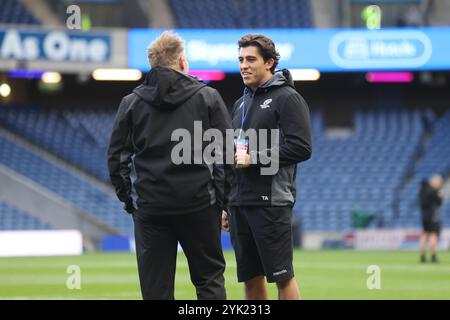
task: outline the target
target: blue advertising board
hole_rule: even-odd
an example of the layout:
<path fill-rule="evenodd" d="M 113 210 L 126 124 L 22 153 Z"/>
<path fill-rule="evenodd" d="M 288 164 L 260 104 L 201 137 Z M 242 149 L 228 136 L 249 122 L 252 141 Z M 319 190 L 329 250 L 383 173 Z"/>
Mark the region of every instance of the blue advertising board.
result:
<path fill-rule="evenodd" d="M 93 33 L 67 32 L 62 30 L 50 31 L 27 31 L 11 28 L 0 30 L 0 60 L 13 60 L 34 61 L 39 60 L 53 62 L 94 63 L 104 63 L 109 61 L 111 57 L 111 35 L 107 33 Z"/>
<path fill-rule="evenodd" d="M 317 69 L 323 72 L 336 72 L 382 70 L 450 70 L 450 27 L 440 28 L 398 28 L 377 30 L 357 29 L 183 29 L 175 30 L 186 42 L 186 50 L 190 64 L 191 70 L 219 70 L 227 72 L 238 72 L 238 55 L 237 40 L 247 33 L 258 33 L 266 35 L 274 41 L 281 56 L 279 68 L 310 68 Z M 130 68 L 136 68 L 144 71 L 149 69 L 146 49 L 150 43 L 160 35 L 163 30 L 147 29 L 130 29 L 128 36 L 128 64 Z"/>

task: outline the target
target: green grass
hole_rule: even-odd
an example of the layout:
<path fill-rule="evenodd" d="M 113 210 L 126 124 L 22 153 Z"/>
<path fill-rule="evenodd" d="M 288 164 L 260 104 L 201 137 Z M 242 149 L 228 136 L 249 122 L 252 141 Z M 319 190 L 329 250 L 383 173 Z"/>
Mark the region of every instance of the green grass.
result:
<path fill-rule="evenodd" d="M 447 251 L 439 254 L 440 264 L 418 264 L 418 253 L 412 251 L 374 252 L 346 251 L 296 251 L 294 264 L 303 299 L 450 299 L 450 255 Z M 70 257 L 0 258 L 0 299 L 141 299 L 140 295 L 135 258 L 135 254 L 108 254 L 101 253 Z M 195 291 L 191 283 L 186 260 L 183 254 L 179 254 L 176 281 L 175 298 L 180 299 L 195 299 Z M 226 252 L 227 267 L 225 276 L 228 299 L 243 299 L 242 284 L 237 283 L 235 259 L 232 252 Z M 81 290 L 67 290 L 66 283 L 69 276 L 66 272 L 68 265 L 78 265 L 81 269 Z M 366 283 L 370 275 L 366 273 L 368 265 L 378 265 L 381 270 L 381 290 L 368 290 Z M 270 297 L 275 300 L 277 296 L 275 285 L 269 285 Z"/>

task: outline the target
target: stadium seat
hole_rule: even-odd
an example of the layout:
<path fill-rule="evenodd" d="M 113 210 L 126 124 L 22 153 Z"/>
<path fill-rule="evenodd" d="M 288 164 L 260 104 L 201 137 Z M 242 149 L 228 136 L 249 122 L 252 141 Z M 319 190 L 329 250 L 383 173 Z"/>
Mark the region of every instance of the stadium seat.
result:
<path fill-rule="evenodd" d="M 169 3 L 179 28 L 305 28 L 312 27 L 312 21 L 309 0 L 219 0 L 213 1 L 193 0 L 189 1 L 177 0 L 170 0 Z"/>
<path fill-rule="evenodd" d="M 395 213 L 392 209 L 396 201 L 396 195 L 408 173 L 408 168 L 412 167 L 419 149 L 424 131 L 421 120 L 421 112 L 397 108 L 388 108 L 375 111 L 359 110 L 354 113 L 354 131 L 352 136 L 346 139 L 330 137 L 324 134 L 322 114 L 318 111 L 311 116 L 313 135 L 313 156 L 309 161 L 299 164 L 297 181 L 298 199 L 295 209 L 305 223 L 304 230 L 319 230 L 340 231 L 351 230 L 351 214 L 352 206 L 356 205 L 377 217 L 374 221 L 386 227 L 395 226 Z M 312 216 L 317 223 L 308 223 Z M 327 212 L 326 216 L 321 212 Z"/>
<path fill-rule="evenodd" d="M 297 201 L 293 210 L 302 220 L 304 230 L 351 231 L 351 211 L 355 205 L 377 217 L 377 222 L 370 226 L 381 225 L 385 227 L 420 226 L 417 197 L 420 180 L 433 173 L 450 174 L 450 144 L 446 143 L 450 134 L 450 112 L 439 118 L 434 119 L 430 126 L 433 134 L 427 144 L 423 147 L 423 137 L 425 133 L 423 117 L 427 110 L 411 110 L 394 107 L 389 109 L 381 108 L 376 111 L 358 109 L 354 114 L 354 130 L 352 136 L 342 140 L 325 134 L 323 115 L 319 110 L 311 114 L 313 138 L 313 155 L 310 160 L 298 165 L 297 190 Z M 0 124 L 6 127 L 105 182 L 109 183 L 106 156 L 107 145 L 115 114 L 111 111 L 46 111 L 32 107 L 3 107 L 0 113 Z M 21 150 L 11 147 L 12 155 L 21 158 L 21 166 L 17 163 L 7 163 L 21 173 L 30 177 L 84 209 L 122 230 L 131 230 L 130 222 L 123 221 L 120 205 L 112 193 L 104 193 L 85 181 L 79 181 L 73 177 L 61 178 L 71 174 L 61 172 L 60 168 L 49 168 L 33 157 L 23 156 Z M 450 220 L 450 206 L 447 202 L 442 209 L 444 220 Z M 102 208 L 98 208 L 97 203 L 106 203 Z M 45 172 L 45 178 L 39 175 L 40 170 Z"/>
<path fill-rule="evenodd" d="M 50 225 L 33 216 L 6 203 L 7 202 L 0 201 L 0 230 L 4 231 L 9 230 L 48 230 L 53 228 Z"/>
<path fill-rule="evenodd" d="M 38 20 L 30 13 L 20 1 L 14 0 L 0 0 L 0 23 L 9 24 L 20 24 L 35 25 L 40 24 Z"/>
<path fill-rule="evenodd" d="M 33 181 L 77 207 L 94 216 L 101 221 L 107 221 L 108 217 L 117 217 L 113 223 L 108 223 L 112 228 L 117 230 L 123 234 L 132 234 L 132 222 L 129 216 L 123 212 L 121 203 L 117 199 L 113 191 L 101 188 L 80 177 L 73 174 L 57 164 L 45 159 L 41 156 L 32 152 L 17 144 L 15 142 L 0 135 L 0 163 Z"/>

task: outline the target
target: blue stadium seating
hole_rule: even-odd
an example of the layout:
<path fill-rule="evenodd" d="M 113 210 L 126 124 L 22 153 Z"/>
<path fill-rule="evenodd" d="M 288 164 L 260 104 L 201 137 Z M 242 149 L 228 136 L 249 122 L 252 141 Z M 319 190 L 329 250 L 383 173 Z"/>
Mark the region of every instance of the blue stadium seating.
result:
<path fill-rule="evenodd" d="M 344 138 L 328 135 L 325 131 L 323 115 L 319 111 L 311 114 L 313 135 L 313 159 L 298 165 L 297 192 L 298 200 L 294 208 L 305 230 L 352 231 L 352 209 L 356 204 L 363 210 L 373 214 L 377 217 L 370 227 L 420 227 L 417 194 L 420 181 L 423 177 L 436 172 L 445 175 L 450 174 L 450 144 L 446 143 L 450 134 L 450 112 L 438 119 L 430 114 L 429 110 L 413 111 L 397 108 L 370 110 L 361 110 L 354 112 L 354 130 L 350 137 Z M 115 114 L 111 112 L 73 111 L 43 111 L 36 108 L 3 107 L 0 113 L 0 123 L 103 180 L 108 181 L 106 162 L 106 149 Z M 41 176 L 33 178 L 81 207 L 95 214 L 109 223 L 123 213 L 113 194 L 106 195 L 97 191 L 76 191 L 72 189 L 91 190 L 92 186 L 85 186 L 86 182 L 74 182 L 72 177 L 68 179 L 60 177 L 59 168 L 53 168 L 51 178 L 48 182 Z M 450 205 L 448 201 L 442 209 L 445 227 L 450 225 Z M 60 180 L 54 187 L 53 179 L 70 181 L 70 191 L 63 191 Z M 423 144 L 426 128 L 432 130 L 431 138 L 425 146 Z M 108 203 L 109 209 L 95 208 L 95 203 Z M 37 173 L 22 173 L 31 177 Z M 111 222 L 119 226 L 126 222 Z M 129 224 L 121 229 L 131 230 Z M 97 193 L 100 200 L 93 201 Z"/>
<path fill-rule="evenodd" d="M 243 18 L 240 26 L 246 28 L 307 28 L 312 27 L 313 23 L 312 22 L 309 0 L 243 0 Z"/>
<path fill-rule="evenodd" d="M 132 231 L 132 224 L 131 217 L 122 210 L 121 205 L 113 192 L 108 192 L 100 189 L 83 179 L 48 161 L 16 144 L 8 139 L 0 136 L 0 163 L 23 175 L 53 192 L 79 208 L 94 215 L 99 219 L 124 234 L 130 234 Z M 88 153 L 90 150 L 83 150 Z"/>
<path fill-rule="evenodd" d="M 14 0 L 0 0 L 0 23 L 15 24 L 30 24 L 35 25 L 40 24 L 38 20 L 28 11 L 20 1 Z"/>
<path fill-rule="evenodd" d="M 411 112 L 395 109 L 384 111 L 357 111 L 354 116 L 354 133 L 348 138 L 338 138 L 328 137 L 323 131 L 323 124 L 320 114 L 312 114 L 313 140 L 313 157 L 308 161 L 298 165 L 297 191 L 297 202 L 293 210 L 299 215 L 304 230 L 351 231 L 352 227 L 351 213 L 354 205 L 358 205 L 361 209 L 375 215 L 376 219 L 373 226 L 381 226 L 388 227 L 393 226 L 395 219 L 395 211 L 396 195 L 414 162 L 423 134 L 423 127 L 420 112 L 416 111 Z"/>
<path fill-rule="evenodd" d="M 6 127 L 22 135 L 31 141 L 47 149 L 63 159 L 76 165 L 95 176 L 105 181 L 109 181 L 106 158 L 107 144 L 112 127 L 114 116 L 114 112 L 96 112 L 96 113 L 73 111 L 67 112 L 48 112 L 42 111 L 35 107 L 5 107 L 0 114 L 0 123 Z"/>
<path fill-rule="evenodd" d="M 418 196 L 421 180 L 430 178 L 432 174 L 439 174 L 445 177 L 450 174 L 450 145 L 449 141 L 450 133 L 450 110 L 435 122 L 432 128 L 432 135 L 422 152 L 420 159 L 414 168 L 414 173 L 409 181 L 399 195 L 399 205 L 397 227 L 410 226 L 415 226 L 420 220 L 420 216 Z M 441 209 L 441 213 L 444 227 L 450 227 L 450 202 L 447 202 Z"/>
<path fill-rule="evenodd" d="M 171 0 L 170 4 L 178 27 L 183 28 L 232 28 L 237 26 L 239 22 L 238 20 L 239 16 L 238 10 L 235 2 L 233 1 L 222 0 L 212 1 L 194 0 L 190 1 L 176 0 Z"/>
<path fill-rule="evenodd" d="M 189 1 L 179 0 L 170 0 L 171 8 L 179 28 L 303 28 L 312 27 L 312 23 L 309 0 L 217 0 L 213 1 L 193 0 Z"/>
<path fill-rule="evenodd" d="M 7 202 L 0 201 L 0 230 L 48 230 L 53 228 L 48 224 L 35 217 L 32 216 L 27 213 L 16 208 L 6 203 Z"/>

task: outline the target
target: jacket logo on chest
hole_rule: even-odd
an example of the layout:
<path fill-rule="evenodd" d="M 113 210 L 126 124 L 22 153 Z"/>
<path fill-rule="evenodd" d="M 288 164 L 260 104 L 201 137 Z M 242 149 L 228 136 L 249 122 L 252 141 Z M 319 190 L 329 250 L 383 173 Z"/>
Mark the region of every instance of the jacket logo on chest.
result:
<path fill-rule="evenodd" d="M 262 104 L 259 106 L 263 109 L 270 107 L 270 103 L 272 102 L 272 99 L 268 99 L 264 101 L 263 104 Z"/>

